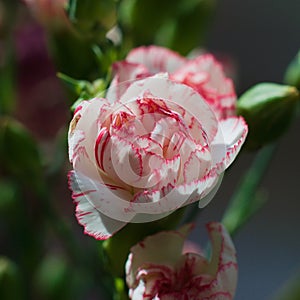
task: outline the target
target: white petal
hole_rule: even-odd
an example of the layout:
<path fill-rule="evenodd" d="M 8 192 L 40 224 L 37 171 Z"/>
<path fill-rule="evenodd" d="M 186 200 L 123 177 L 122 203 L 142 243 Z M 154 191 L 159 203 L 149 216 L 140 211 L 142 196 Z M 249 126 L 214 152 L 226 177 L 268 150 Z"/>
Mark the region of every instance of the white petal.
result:
<path fill-rule="evenodd" d="M 193 116 L 203 127 L 203 130 L 206 134 L 208 138 L 208 142 L 212 141 L 217 132 L 217 120 L 214 113 L 209 106 L 199 94 L 193 89 L 185 85 L 177 83 L 165 78 L 151 77 L 138 81 L 132 84 L 123 95 L 120 100 L 124 104 L 134 101 L 138 98 L 143 98 L 146 90 L 151 94 L 153 98 L 163 99 L 167 106 L 171 109 L 179 113 L 186 112 L 189 116 Z M 182 108 L 182 111 L 178 111 L 178 106 Z"/>
<path fill-rule="evenodd" d="M 230 237 L 223 225 L 219 223 L 209 223 L 207 226 L 212 244 L 212 257 L 210 262 L 206 270 L 203 270 L 204 273 L 209 274 L 215 278 L 215 280 L 211 282 L 210 287 L 205 295 L 206 296 L 218 295 L 222 292 L 225 294 L 229 294 L 228 299 L 233 299 L 235 291 L 237 284 L 237 269 L 236 252 L 234 246 Z"/>
<path fill-rule="evenodd" d="M 133 286 L 136 279 L 136 276 L 139 269 L 144 263 L 156 265 L 162 265 L 170 267 L 175 267 L 180 259 L 182 254 L 183 246 L 185 240 L 188 234 L 189 234 L 193 227 L 191 224 L 183 226 L 179 231 L 164 231 L 148 237 L 131 248 L 131 253 L 126 265 L 126 279 L 129 287 Z M 162 242 L 164 246 L 162 250 Z"/>
<path fill-rule="evenodd" d="M 82 190 L 82 187 L 78 186 L 79 176 L 74 171 L 69 173 L 69 184 L 72 191 L 72 196 L 76 205 L 76 216 L 79 223 L 84 226 L 85 230 L 84 231 L 85 233 L 90 235 L 99 240 L 104 240 L 109 238 L 116 232 L 126 225 L 128 223 L 121 222 L 108 217 L 100 212 L 89 200 L 89 195 L 92 193 L 97 193 L 97 190 L 88 190 L 89 186 L 85 186 L 87 190 Z"/>
<path fill-rule="evenodd" d="M 222 134 L 226 147 L 226 151 L 225 168 L 228 168 L 234 160 L 239 152 L 242 146 L 245 141 L 248 131 L 248 127 L 243 118 L 241 117 L 231 117 L 224 120 L 221 120 L 219 124 L 219 129 L 221 130 Z"/>
<path fill-rule="evenodd" d="M 115 75 L 107 91 L 106 97 L 109 102 L 113 103 L 119 100 L 121 96 L 131 84 L 134 80 L 143 78 L 150 75 L 146 67 L 140 64 L 127 62 L 126 60 L 121 62 L 117 62 L 113 64 L 113 72 Z"/>

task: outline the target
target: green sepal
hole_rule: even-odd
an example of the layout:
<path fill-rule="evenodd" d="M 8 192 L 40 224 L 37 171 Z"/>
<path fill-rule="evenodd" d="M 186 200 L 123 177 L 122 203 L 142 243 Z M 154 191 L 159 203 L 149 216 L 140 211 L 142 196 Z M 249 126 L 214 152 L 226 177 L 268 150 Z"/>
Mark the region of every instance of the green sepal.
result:
<path fill-rule="evenodd" d="M 98 79 L 92 82 L 91 82 L 84 80 L 78 80 L 71 77 L 65 74 L 61 73 L 57 73 L 58 78 L 60 78 L 67 86 L 71 91 L 75 93 L 78 97 L 72 105 L 70 110 L 74 111 L 76 108 L 82 101 L 90 99 L 99 96 L 97 97 L 102 97 L 104 96 L 107 85 L 106 86 L 106 81 L 102 79 Z"/>

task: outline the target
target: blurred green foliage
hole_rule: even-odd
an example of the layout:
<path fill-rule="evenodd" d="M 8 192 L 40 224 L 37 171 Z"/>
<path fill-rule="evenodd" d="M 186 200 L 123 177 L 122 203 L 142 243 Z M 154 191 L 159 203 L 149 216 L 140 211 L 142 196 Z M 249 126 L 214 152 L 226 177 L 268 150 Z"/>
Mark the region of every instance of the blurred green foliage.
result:
<path fill-rule="evenodd" d="M 2 171 L 22 182 L 28 183 L 32 188 L 37 189 L 42 175 L 42 160 L 36 143 L 26 128 L 20 123 L 15 120 L 8 117 L 0 118 L 0 163 L 2 167 Z"/>
<path fill-rule="evenodd" d="M 18 300 L 22 299 L 22 293 L 21 280 L 20 271 L 16 264 L 6 257 L 0 256 L 0 299 L 5 300 Z"/>
<path fill-rule="evenodd" d="M 167 1 L 151 0 L 153 1 L 141 0 L 123 0 L 120 4 L 118 13 L 120 25 L 124 33 L 124 43 L 127 49 L 138 46 L 143 45 L 155 44 L 168 47 L 185 55 L 193 49 L 197 47 L 203 46 L 209 25 L 210 25 L 215 7 L 215 0 L 197 0 L 187 1 L 181 0 Z"/>

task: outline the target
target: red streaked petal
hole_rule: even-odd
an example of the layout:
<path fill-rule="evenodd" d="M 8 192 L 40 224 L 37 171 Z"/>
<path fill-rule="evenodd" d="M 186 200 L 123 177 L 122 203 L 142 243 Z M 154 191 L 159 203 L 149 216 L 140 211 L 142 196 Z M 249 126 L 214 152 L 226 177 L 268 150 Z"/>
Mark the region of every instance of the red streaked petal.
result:
<path fill-rule="evenodd" d="M 153 74 L 160 72 L 167 72 L 171 73 L 186 63 L 186 59 L 175 52 L 166 48 L 161 47 L 157 46 L 150 46 L 146 47 L 142 46 L 144 47 L 139 47 L 134 49 L 130 51 L 125 60 L 132 63 L 138 63 L 146 66 L 149 71 Z"/>
<path fill-rule="evenodd" d="M 141 189 L 145 190 L 160 185 L 164 185 L 170 182 L 174 183 L 177 179 L 180 163 L 180 157 L 176 157 L 167 160 L 155 152 L 151 152 L 145 148 L 136 147 L 136 143 L 134 144 L 113 134 L 111 138 L 112 143 L 111 152 L 112 163 L 114 167 L 114 170 L 118 176 L 122 181 L 135 189 Z"/>
<path fill-rule="evenodd" d="M 234 160 L 239 152 L 242 146 L 245 141 L 248 131 L 248 127 L 246 123 L 242 117 L 231 117 L 226 119 L 219 122 L 219 129 L 222 133 L 222 137 L 226 147 L 226 155 L 224 163 L 225 168 L 228 168 Z"/>
<path fill-rule="evenodd" d="M 220 295 L 220 292 L 232 296 L 227 299 L 233 299 L 235 292 L 237 284 L 237 269 L 236 252 L 234 246 L 230 237 L 228 233 L 223 225 L 219 223 L 212 222 L 207 225 L 207 229 L 209 233 L 212 245 L 212 257 L 206 269 L 202 270 L 203 273 L 211 275 L 213 279 L 203 292 L 203 296 L 210 297 L 213 295 Z"/>
<path fill-rule="evenodd" d="M 146 191 L 142 191 L 136 194 L 131 204 L 131 209 L 137 213 L 145 214 L 144 219 L 146 219 L 148 213 L 149 215 L 149 219 L 153 218 L 157 215 L 166 213 L 170 213 L 169 214 L 177 209 L 186 205 L 200 200 L 200 204 L 202 200 L 208 203 L 207 197 L 208 197 L 210 192 L 215 192 L 213 189 L 217 184 L 220 176 L 215 172 L 210 174 L 206 176 L 206 177 L 188 184 L 184 184 L 176 186 L 170 184 L 159 189 L 160 190 Z"/>
<path fill-rule="evenodd" d="M 119 62 L 115 62 L 112 67 L 113 69 L 114 77 L 108 89 L 106 97 L 111 104 L 119 100 L 121 96 L 131 84 L 135 80 L 150 76 L 149 72 L 146 67 L 140 64 L 127 62 L 128 61 L 123 61 Z"/>
<path fill-rule="evenodd" d="M 162 265 L 168 267 L 175 267 L 179 260 L 182 253 L 183 246 L 185 239 L 192 229 L 193 225 L 189 224 L 184 226 L 178 231 L 166 231 L 160 232 L 154 235 L 147 237 L 142 241 L 131 248 L 131 258 L 127 261 L 126 268 L 126 279 L 129 286 L 133 286 L 135 284 L 137 273 L 144 263 L 155 265 Z M 163 252 L 161 250 L 161 244 L 163 240 L 164 246 Z"/>
<path fill-rule="evenodd" d="M 95 207 L 91 201 L 89 201 L 89 197 L 92 193 L 96 194 L 98 190 L 93 187 L 89 190 L 89 185 L 85 186 L 85 190 L 82 190 L 81 184 L 79 187 L 79 178 L 77 174 L 72 170 L 69 174 L 69 186 L 72 191 L 72 196 L 74 201 L 76 205 L 76 216 L 78 221 L 84 228 L 84 232 L 90 235 L 99 240 L 104 240 L 109 238 L 115 233 L 127 224 L 111 218 L 110 218 L 102 213 Z"/>
<path fill-rule="evenodd" d="M 134 99 L 143 97 L 146 89 L 153 97 L 153 98 L 164 99 L 169 108 L 176 111 L 178 106 L 183 108 L 190 116 L 194 116 L 203 127 L 203 131 L 206 133 L 208 142 L 211 142 L 217 132 L 217 120 L 214 113 L 209 106 L 199 94 L 193 89 L 185 85 L 177 83 L 166 78 L 160 77 L 151 77 L 138 81 L 132 84 L 122 96 L 120 100 L 123 103 L 128 103 Z M 181 114 L 181 111 L 177 113 Z"/>
<path fill-rule="evenodd" d="M 69 130 L 68 136 L 69 150 L 69 157 L 71 162 L 75 159 L 76 153 L 78 149 L 84 148 L 91 158 L 93 158 L 94 148 L 94 141 L 96 140 L 98 132 L 98 118 L 102 108 L 108 104 L 106 100 L 101 98 L 95 98 L 89 101 L 83 101 L 81 104 L 82 108 L 76 112 L 70 125 Z"/>
<path fill-rule="evenodd" d="M 212 166 L 211 165 L 212 162 L 211 155 L 207 148 L 203 148 L 200 150 L 196 149 L 198 150 L 193 151 L 185 162 L 184 165 L 183 172 L 184 182 L 188 184 L 189 183 L 193 181 L 198 180 L 202 178 L 209 173 L 210 170 Z"/>

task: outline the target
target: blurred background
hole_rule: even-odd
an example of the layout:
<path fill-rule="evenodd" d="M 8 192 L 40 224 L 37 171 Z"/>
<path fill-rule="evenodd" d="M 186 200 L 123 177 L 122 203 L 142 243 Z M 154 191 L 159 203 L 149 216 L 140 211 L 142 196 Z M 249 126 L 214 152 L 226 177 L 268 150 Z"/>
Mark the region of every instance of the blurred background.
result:
<path fill-rule="evenodd" d="M 280 141 L 279 147 L 263 184 L 269 195 L 269 200 L 260 212 L 239 232 L 234 240 L 238 255 L 239 271 L 239 281 L 236 300 L 270 299 L 289 277 L 299 273 L 300 267 L 300 161 L 300 122 L 299 117 L 289 131 Z M 287 65 L 300 47 L 300 24 L 298 14 L 300 10 L 300 2 L 296 0 L 255 0 L 251 1 L 225 0 L 218 2 L 216 15 L 210 32 L 208 36 L 208 49 L 217 53 L 227 54 L 235 60 L 237 71 L 237 89 L 239 94 L 254 84 L 263 81 L 281 82 Z M 197 220 L 201 225 L 210 220 L 220 219 L 226 204 L 232 190 L 238 183 L 252 158 L 250 154 L 243 153 L 228 171 L 216 196 Z M 197 230 L 204 226 L 196 226 Z"/>
<path fill-rule="evenodd" d="M 29 179 L 23 183 L 24 174 L 19 174 L 11 181 L 10 173 L 2 167 L 8 163 L 0 158 L 1 199 L 7 199 L 12 202 L 0 202 L 0 255 L 5 255 L 20 263 L 23 269 L 33 268 L 37 273 L 28 275 L 42 292 L 37 299 L 61 299 L 65 296 L 71 299 L 98 299 L 97 281 L 100 275 L 95 271 L 92 276 L 82 272 L 82 264 L 90 264 L 97 270 L 97 254 L 93 253 L 94 240 L 82 234 L 83 229 L 76 222 L 70 193 L 67 187 L 66 173 L 70 167 L 66 160 L 66 125 L 71 117 L 69 106 L 74 95 L 68 91 L 56 76 L 56 70 L 53 65 L 52 57 L 46 49 L 50 45 L 43 30 L 25 8 L 23 4 L 18 22 L 6 22 L 7 18 L 15 21 L 16 15 L 6 15 L 3 6 L 20 5 L 19 1 L 0 1 L 0 82 L 9 88 L 10 82 L 3 81 L 4 75 L 13 73 L 13 84 L 17 89 L 0 87 L 0 97 L 4 98 L 11 94 L 16 100 L 12 107 L 6 106 L 6 113 L 13 111 L 12 116 L 23 124 L 41 147 L 44 159 L 40 163 L 47 171 L 45 178 L 51 189 L 50 198 L 54 207 L 68 224 L 67 229 L 56 222 L 55 213 L 49 209 L 47 202 L 41 203 L 45 191 L 42 187 L 40 193 L 32 193 L 32 183 Z M 235 237 L 239 266 L 239 281 L 236 300 L 270 299 L 289 277 L 299 272 L 300 268 L 300 172 L 300 147 L 299 134 L 300 122 L 299 117 L 292 125 L 289 131 L 281 140 L 272 164 L 263 183 L 263 187 L 268 194 L 270 200 Z M 214 53 L 225 62 L 229 61 L 234 70 L 237 90 L 239 95 L 258 82 L 269 81 L 281 83 L 286 67 L 300 48 L 299 0 L 254 0 L 250 1 L 225 0 L 217 1 L 216 12 L 207 35 L 204 49 Z M 206 238 L 204 223 L 220 220 L 230 197 L 253 158 L 252 153 L 242 153 L 235 164 L 230 167 L 215 198 L 199 215 L 196 228 L 192 237 L 194 241 L 203 243 Z M 80 248 L 66 240 L 62 242 L 56 236 L 67 235 L 73 231 Z M 89 258 L 72 261 L 71 257 L 84 258 L 84 251 L 95 254 Z M 64 46 L 64 35 L 56 37 L 56 45 Z M 53 295 L 52 287 L 46 286 L 50 281 L 60 287 Z M 24 168 L 27 178 L 38 178 L 40 173 L 26 174 L 26 162 Z M 32 146 L 28 144 L 17 144 L 17 150 Z M 19 223 L 28 224 L 28 228 L 12 226 Z M 35 243 L 42 243 L 42 248 L 36 252 Z M 86 283 L 79 280 L 85 276 L 90 276 Z M 68 290 L 74 289 L 74 295 L 64 294 Z M 57 277 L 49 279 L 50 269 Z M 13 44 L 7 48 L 5 42 L 13 40 Z M 47 211 L 48 221 L 44 220 L 43 211 Z M 43 228 L 44 235 L 37 234 L 38 229 Z M 20 203 L 19 194 L 24 195 L 24 199 Z M 22 130 L 18 129 L 12 132 L 19 134 Z M 37 155 L 31 162 L 39 161 Z M 80 74 L 74 67 L 73 74 Z M 6 299 L 22 299 L 17 296 Z M 73 253 L 76 248 L 81 250 L 77 253 Z M 78 56 L 78 65 L 82 61 Z M 9 65 L 18 67 L 10 69 Z M 4 122 L 1 118 L 0 126 Z M 12 27 L 6 26 L 13 23 Z"/>

